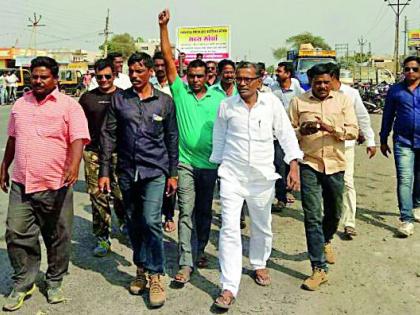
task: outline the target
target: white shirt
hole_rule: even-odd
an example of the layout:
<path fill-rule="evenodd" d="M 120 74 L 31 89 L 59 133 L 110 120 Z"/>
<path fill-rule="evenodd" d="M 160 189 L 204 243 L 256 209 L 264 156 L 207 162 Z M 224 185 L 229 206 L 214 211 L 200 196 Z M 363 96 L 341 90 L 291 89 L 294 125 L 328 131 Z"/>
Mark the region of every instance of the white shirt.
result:
<path fill-rule="evenodd" d="M 367 146 L 370 147 L 375 146 L 375 137 L 373 129 L 371 128 L 371 124 L 370 117 L 365 106 L 364 105 L 358 90 L 355 89 L 347 85 L 341 83 L 339 91 L 340 92 L 347 96 L 351 99 L 354 106 L 358 124 L 362 134 L 365 136 Z M 345 147 L 355 146 L 356 141 L 354 139 L 349 141 L 345 141 Z"/>
<path fill-rule="evenodd" d="M 285 153 L 284 161 L 289 164 L 293 159 L 303 159 L 303 153 L 300 149 L 294 130 L 282 105 L 278 98 L 271 93 L 258 93 L 258 98 L 256 103 L 250 110 L 238 94 L 223 100 L 220 105 L 218 115 L 214 125 L 213 134 L 213 150 L 210 158 L 211 162 L 221 164 L 219 168 L 219 176 L 223 177 L 230 176 L 235 176 L 242 181 L 249 181 L 259 179 L 274 180 L 281 177 L 275 173 L 273 135 L 274 133 Z"/>
<path fill-rule="evenodd" d="M 17 83 L 18 79 L 16 75 L 14 73 L 10 75 L 8 75 L 5 77 L 6 83 L 7 86 L 12 87 L 17 87 Z"/>
<path fill-rule="evenodd" d="M 154 86 L 153 87 L 162 92 L 172 97 L 172 95 L 168 81 L 162 85 L 159 82 L 156 77 L 150 79 L 150 83 Z"/>
<path fill-rule="evenodd" d="M 127 75 L 123 73 L 118 73 L 114 80 L 114 85 L 121 89 L 125 90 L 126 89 L 131 87 L 132 85 L 128 75 Z M 95 76 L 94 76 L 91 81 L 88 87 L 88 91 L 90 91 L 98 87 L 98 84 Z"/>

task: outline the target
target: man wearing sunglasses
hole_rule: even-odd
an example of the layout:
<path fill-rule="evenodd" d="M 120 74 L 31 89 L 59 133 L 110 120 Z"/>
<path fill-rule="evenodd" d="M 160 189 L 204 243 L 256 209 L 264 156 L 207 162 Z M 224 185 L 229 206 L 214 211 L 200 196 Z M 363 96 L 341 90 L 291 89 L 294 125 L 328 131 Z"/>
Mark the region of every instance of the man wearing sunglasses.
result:
<path fill-rule="evenodd" d="M 179 270 L 175 278 L 175 282 L 184 283 L 190 281 L 190 275 L 195 265 L 201 269 L 207 267 L 208 261 L 204 251 L 209 239 L 212 216 L 212 204 L 214 187 L 217 177 L 217 165 L 209 161 L 212 148 L 213 125 L 217 115 L 217 110 L 221 101 L 225 97 L 206 86 L 207 74 L 207 68 L 205 62 L 201 60 L 194 60 L 189 63 L 187 69 L 187 85 L 181 80 L 176 71 L 176 67 L 172 57 L 167 25 L 170 18 L 169 11 L 165 10 L 159 14 L 159 20 L 161 44 L 161 49 L 165 59 L 166 71 L 176 108 L 176 113 L 179 131 L 179 165 L 178 169 L 179 179 L 178 193 L 179 215 Z M 197 258 L 196 265 L 193 261 L 192 239 L 193 225 L 196 229 L 197 241 Z"/>
<path fill-rule="evenodd" d="M 286 112 L 279 99 L 273 93 L 262 93 L 257 90 L 262 83 L 255 63 L 243 62 L 238 65 L 236 72 L 236 82 L 239 94 L 226 99 L 221 102 L 217 119 L 214 126 L 212 154 L 209 161 L 219 164 L 218 174 L 220 178 L 220 197 L 222 205 L 222 225 L 219 238 L 219 259 L 221 270 L 222 292 L 215 302 L 216 307 L 226 309 L 230 307 L 238 293 L 242 270 L 242 251 L 240 223 L 241 208 L 245 199 L 248 206 L 251 232 L 249 254 L 250 262 L 254 271 L 254 278 L 256 283 L 262 286 L 267 286 L 272 282 L 266 264 L 271 252 L 272 244 L 271 217 L 271 207 L 274 197 L 275 180 L 281 177 L 275 172 L 273 139 L 275 135 L 285 152 L 285 160 L 290 166 L 287 182 L 290 189 L 299 190 L 300 183 L 297 159 L 303 159 L 303 154 L 299 148 L 297 139 Z"/>
<path fill-rule="evenodd" d="M 413 221 L 420 221 L 420 90 L 419 86 L 420 80 L 420 57 L 411 56 L 404 59 L 404 74 L 405 78 L 403 82 L 396 84 L 389 90 L 386 98 L 380 134 L 381 152 L 386 158 L 391 152 L 387 139 L 393 128 L 394 155 L 397 174 L 397 192 L 401 223 L 398 231 L 401 236 L 407 237 L 413 234 L 414 230 Z"/>
<path fill-rule="evenodd" d="M 217 68 L 217 63 L 214 61 L 210 60 L 206 62 L 206 65 L 208 70 L 207 85 L 209 86 L 213 86 L 217 81 L 217 73 L 218 75 Z"/>
<path fill-rule="evenodd" d="M 111 249 L 110 235 L 111 225 L 111 213 L 110 196 L 99 191 L 98 185 L 99 165 L 99 141 L 100 133 L 107 109 L 111 103 L 111 99 L 114 94 L 121 90 L 114 85 L 114 64 L 108 59 L 100 59 L 94 64 L 96 82 L 98 83 L 98 87 L 83 94 L 79 101 L 85 113 L 88 123 L 91 141 L 85 148 L 83 155 L 85 170 L 85 176 L 89 194 L 92 205 L 92 212 L 93 232 L 96 238 L 96 245 L 93 251 L 93 255 L 99 257 L 105 256 Z M 112 186 L 111 192 L 113 199 L 114 210 L 119 222 L 120 231 L 124 231 L 125 227 L 124 212 L 122 201 L 122 196 L 117 183 L 117 179 L 115 171 L 116 163 L 116 153 L 112 154 L 112 174 L 111 178 Z"/>
<path fill-rule="evenodd" d="M 114 85 L 119 88 L 124 90 L 125 89 L 130 88 L 132 85 L 130 79 L 128 75 L 123 73 L 123 62 L 124 64 L 123 58 L 121 53 L 117 52 L 110 52 L 106 58 L 106 59 L 110 60 L 113 64 L 114 74 Z M 96 79 L 96 77 L 93 77 L 88 87 L 89 91 L 94 89 L 98 87 L 98 83 Z"/>

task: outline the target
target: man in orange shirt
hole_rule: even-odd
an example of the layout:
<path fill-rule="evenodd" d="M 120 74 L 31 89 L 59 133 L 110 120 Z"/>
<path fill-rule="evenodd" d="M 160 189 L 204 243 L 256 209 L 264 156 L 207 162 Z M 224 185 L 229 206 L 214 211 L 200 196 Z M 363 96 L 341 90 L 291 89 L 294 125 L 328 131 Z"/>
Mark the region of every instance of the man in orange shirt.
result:
<path fill-rule="evenodd" d="M 6 240 L 8 253 L 14 272 L 12 278 L 15 284 L 2 309 L 9 311 L 18 310 L 23 304 L 24 300 L 35 291 L 35 281 L 41 262 L 41 251 L 38 234 L 42 234 L 47 251 L 48 261 L 48 268 L 45 274 L 48 302 L 52 304 L 65 301 L 61 287 L 61 282 L 68 269 L 70 255 L 73 212 L 72 187 L 77 179 L 84 145 L 90 141 L 87 122 L 82 109 L 76 101 L 58 91 L 58 64 L 54 59 L 47 57 L 37 57 L 31 61 L 31 79 L 32 91 L 17 100 L 12 109 L 8 127 L 8 139 L 0 173 L 0 185 L 3 192 L 8 192 L 9 184 L 8 167 L 14 162 L 10 192 L 6 228 Z"/>

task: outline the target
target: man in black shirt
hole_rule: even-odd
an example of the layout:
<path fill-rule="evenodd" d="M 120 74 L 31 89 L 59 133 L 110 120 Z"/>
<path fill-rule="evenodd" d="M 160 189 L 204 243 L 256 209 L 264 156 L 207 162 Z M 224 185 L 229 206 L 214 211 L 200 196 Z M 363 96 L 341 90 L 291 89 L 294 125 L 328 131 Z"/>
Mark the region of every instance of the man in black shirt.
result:
<path fill-rule="evenodd" d="M 174 105 L 171 97 L 155 89 L 149 81 L 153 71 L 153 60 L 147 53 L 135 53 L 128 59 L 129 74 L 133 87 L 125 90 L 114 95 L 107 111 L 100 138 L 100 167 L 99 190 L 110 190 L 110 177 L 111 153 L 116 149 L 118 155 L 117 172 L 125 206 L 128 230 L 133 250 L 133 259 L 137 269 L 137 277 L 131 282 L 129 290 L 133 294 L 140 294 L 146 287 L 147 283 L 145 272 L 149 274 L 150 287 L 149 294 L 149 300 L 152 307 L 162 306 L 166 299 L 165 289 L 162 276 L 164 271 L 163 236 L 161 221 L 161 207 L 166 182 L 166 196 L 174 195 L 177 187 L 178 145 L 178 130 Z"/>
<path fill-rule="evenodd" d="M 111 103 L 111 97 L 117 92 L 121 90 L 113 84 L 115 76 L 112 62 L 105 59 L 100 59 L 95 64 L 95 75 L 99 86 L 93 90 L 82 95 L 79 101 L 87 117 L 91 141 L 85 148 L 83 155 L 85 166 L 85 174 L 88 191 L 92 205 L 93 227 L 93 232 L 97 239 L 97 243 L 92 253 L 98 257 L 103 257 L 109 252 L 111 244 L 109 238 L 111 223 L 111 217 L 110 196 L 98 190 L 99 160 L 98 156 L 99 150 L 99 138 L 102 124 L 104 120 L 107 108 Z M 115 170 L 117 156 L 115 152 L 112 155 L 111 190 L 115 212 L 119 221 L 120 230 L 124 230 L 124 211 L 122 201 L 122 196 L 117 181 Z"/>

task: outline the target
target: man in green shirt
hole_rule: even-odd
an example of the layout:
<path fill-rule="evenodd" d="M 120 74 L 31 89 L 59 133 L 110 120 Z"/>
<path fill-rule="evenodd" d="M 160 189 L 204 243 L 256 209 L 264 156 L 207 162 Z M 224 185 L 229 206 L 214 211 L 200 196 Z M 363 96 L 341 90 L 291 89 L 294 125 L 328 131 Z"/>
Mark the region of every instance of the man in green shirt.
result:
<path fill-rule="evenodd" d="M 238 94 L 238 93 L 235 81 L 235 64 L 232 60 L 224 59 L 219 62 L 218 66 L 218 70 L 220 74 L 220 81 L 212 86 L 211 89 L 216 91 L 224 96 L 224 98 L 232 96 Z"/>
<path fill-rule="evenodd" d="M 214 187 L 217 176 L 217 165 L 208 161 L 212 151 L 212 144 L 213 126 L 220 103 L 225 96 L 218 92 L 207 88 L 206 84 L 207 76 L 207 66 L 202 60 L 195 60 L 189 63 L 187 70 L 188 85 L 184 83 L 178 75 L 172 55 L 167 26 L 170 18 L 169 11 L 165 10 L 159 14 L 159 19 L 161 47 L 165 62 L 167 75 L 176 108 L 176 114 L 179 132 L 178 202 L 179 206 L 179 226 L 178 230 L 179 242 L 179 270 L 175 278 L 176 282 L 184 283 L 188 282 L 194 267 L 192 245 L 191 245 L 193 225 L 197 236 L 197 256 L 196 267 L 206 268 L 208 263 L 204 250 L 208 242 L 212 218 L 212 204 Z"/>

